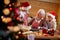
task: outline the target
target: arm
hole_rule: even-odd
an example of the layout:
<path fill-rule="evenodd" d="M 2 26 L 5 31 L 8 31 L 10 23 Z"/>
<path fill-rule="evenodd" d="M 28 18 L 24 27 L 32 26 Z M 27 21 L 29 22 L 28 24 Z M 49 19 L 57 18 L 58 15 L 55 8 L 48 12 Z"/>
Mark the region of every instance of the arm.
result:
<path fill-rule="evenodd" d="M 48 21 L 47 20 L 43 20 L 41 21 L 39 26 L 44 29 L 46 29 L 50 28 L 50 25 Z"/>
<path fill-rule="evenodd" d="M 56 25 L 57 27 L 56 21 L 52 21 L 52 27 L 55 31 L 56 29 Z"/>

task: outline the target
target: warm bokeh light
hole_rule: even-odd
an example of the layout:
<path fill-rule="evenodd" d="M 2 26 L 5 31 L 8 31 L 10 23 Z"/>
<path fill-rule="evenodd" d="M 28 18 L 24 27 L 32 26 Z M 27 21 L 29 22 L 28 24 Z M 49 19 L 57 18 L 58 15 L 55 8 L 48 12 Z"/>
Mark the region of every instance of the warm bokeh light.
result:
<path fill-rule="evenodd" d="M 9 23 L 12 19 L 9 17 L 6 18 Z"/>
<path fill-rule="evenodd" d="M 1 16 L 2 22 L 7 23 L 11 21 L 12 19 L 9 17 L 5 18 L 4 16 Z"/>
<path fill-rule="evenodd" d="M 19 34 L 21 34 L 20 30 L 18 33 Z"/>
<path fill-rule="evenodd" d="M 19 31 L 20 28 L 17 26 L 16 25 L 13 29 L 14 33 L 15 32 Z"/>
<path fill-rule="evenodd" d="M 5 15 L 9 15 L 10 14 L 10 10 L 7 8 L 3 9 L 4 16 Z"/>
<path fill-rule="evenodd" d="M 10 2 L 10 0 L 4 0 L 4 2 L 7 6 Z"/>
<path fill-rule="evenodd" d="M 5 16 L 1 16 L 1 19 L 5 18 L 3 17 Z"/>
<path fill-rule="evenodd" d="M 12 8 L 9 8 L 9 10 L 12 10 Z"/>
<path fill-rule="evenodd" d="M 16 35 L 17 36 L 15 36 L 17 40 L 18 38 L 20 37 Z"/>

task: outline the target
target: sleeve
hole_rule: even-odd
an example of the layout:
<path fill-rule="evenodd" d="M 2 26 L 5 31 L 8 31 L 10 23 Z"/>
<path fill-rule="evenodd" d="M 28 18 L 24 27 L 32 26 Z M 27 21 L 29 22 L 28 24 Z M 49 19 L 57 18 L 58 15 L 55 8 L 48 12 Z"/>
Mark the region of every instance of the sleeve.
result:
<path fill-rule="evenodd" d="M 53 21 L 54 26 L 54 30 L 56 30 L 57 25 L 56 22 L 57 21 Z"/>
<path fill-rule="evenodd" d="M 34 18 L 28 23 L 28 27 L 30 25 L 32 25 L 32 24 L 35 19 Z"/>
<path fill-rule="evenodd" d="M 48 24 L 46 23 L 49 23 L 45 21 L 47 20 L 42 20 L 39 25 L 41 27 L 45 29 L 48 29 Z"/>
<path fill-rule="evenodd" d="M 52 20 L 50 24 L 51 24 L 51 29 L 57 30 L 56 29 L 56 25 L 57 27 L 56 21 Z"/>

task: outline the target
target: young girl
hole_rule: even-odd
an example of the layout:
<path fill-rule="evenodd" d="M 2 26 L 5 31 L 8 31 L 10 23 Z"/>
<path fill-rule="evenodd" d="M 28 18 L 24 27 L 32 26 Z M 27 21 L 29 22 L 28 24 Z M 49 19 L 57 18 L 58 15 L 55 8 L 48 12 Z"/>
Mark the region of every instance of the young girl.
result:
<path fill-rule="evenodd" d="M 57 26 L 55 17 L 56 15 L 56 13 L 54 12 L 49 12 L 48 15 L 48 20 L 50 24 L 51 28 L 50 29 L 56 30 L 56 26 Z"/>
<path fill-rule="evenodd" d="M 51 34 L 49 35 L 54 36 L 54 34 L 56 30 L 56 26 L 57 26 L 55 17 L 56 15 L 56 13 L 54 12 L 49 12 L 48 15 L 48 20 L 50 24 L 50 28 L 48 30 L 48 34 Z"/>

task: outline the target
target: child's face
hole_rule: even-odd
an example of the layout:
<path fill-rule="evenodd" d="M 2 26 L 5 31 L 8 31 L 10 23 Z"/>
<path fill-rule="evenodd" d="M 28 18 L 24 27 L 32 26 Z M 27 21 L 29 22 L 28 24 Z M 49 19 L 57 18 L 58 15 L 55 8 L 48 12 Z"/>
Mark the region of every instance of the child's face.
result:
<path fill-rule="evenodd" d="M 53 18 L 50 16 L 48 16 L 48 20 L 51 21 Z"/>

